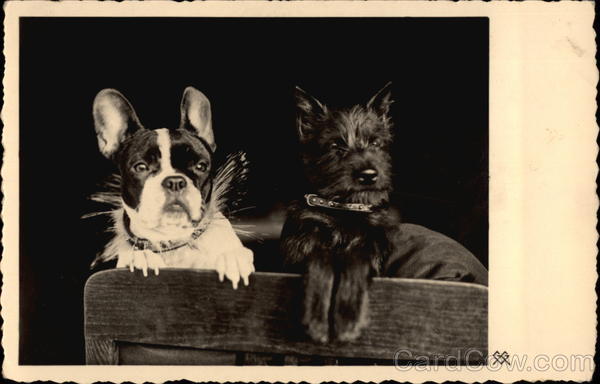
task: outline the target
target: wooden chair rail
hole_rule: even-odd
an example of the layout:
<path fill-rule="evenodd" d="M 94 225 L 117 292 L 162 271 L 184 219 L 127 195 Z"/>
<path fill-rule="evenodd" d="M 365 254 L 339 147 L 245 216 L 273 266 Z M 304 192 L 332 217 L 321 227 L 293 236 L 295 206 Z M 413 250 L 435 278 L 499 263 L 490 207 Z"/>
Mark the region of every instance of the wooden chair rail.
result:
<path fill-rule="evenodd" d="M 370 290 L 369 326 L 354 343 L 319 345 L 308 340 L 299 326 L 300 300 L 302 282 L 300 275 L 267 273 L 256 273 L 251 276 L 249 285 L 233 290 L 229 282 L 220 283 L 214 271 L 180 269 L 163 269 L 157 277 L 152 273 L 145 277 L 139 272 L 132 273 L 123 268 L 94 273 L 87 281 L 84 294 L 86 358 L 88 364 L 119 364 L 119 345 L 135 344 L 221 351 L 277 354 L 296 356 L 316 355 L 328 357 L 394 360 L 398 351 L 404 351 L 399 358 L 449 356 L 461 361 L 478 360 L 487 355 L 487 288 L 474 284 L 406 279 L 376 278 Z"/>

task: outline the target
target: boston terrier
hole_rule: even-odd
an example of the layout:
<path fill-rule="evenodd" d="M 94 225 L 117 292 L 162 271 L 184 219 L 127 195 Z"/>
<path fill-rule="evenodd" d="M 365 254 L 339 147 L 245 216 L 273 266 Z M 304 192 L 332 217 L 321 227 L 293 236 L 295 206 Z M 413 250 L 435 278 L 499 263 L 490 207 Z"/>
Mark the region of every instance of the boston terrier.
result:
<path fill-rule="evenodd" d="M 229 159 L 229 163 L 218 171 L 214 169 L 213 156 L 216 146 L 212 128 L 210 102 L 204 94 L 192 87 L 186 87 L 181 102 L 181 117 L 178 129 L 163 128 L 150 130 L 143 127 L 129 101 L 115 89 L 104 89 L 98 93 L 93 104 L 93 115 L 100 153 L 115 163 L 119 171 L 113 191 L 97 194 L 95 200 L 111 203 L 115 209 L 109 212 L 115 225 L 111 228 L 114 235 L 96 261 L 117 260 L 117 267 L 127 267 L 133 272 L 137 267 L 146 277 L 149 269 L 158 275 L 161 268 L 170 267 L 212 269 L 217 271 L 221 282 L 225 275 L 236 289 L 241 278 L 247 286 L 249 275 L 254 271 L 252 251 L 244 247 L 231 223 L 222 212 L 226 204 L 225 195 L 244 174 L 245 159 L 243 155 Z"/>

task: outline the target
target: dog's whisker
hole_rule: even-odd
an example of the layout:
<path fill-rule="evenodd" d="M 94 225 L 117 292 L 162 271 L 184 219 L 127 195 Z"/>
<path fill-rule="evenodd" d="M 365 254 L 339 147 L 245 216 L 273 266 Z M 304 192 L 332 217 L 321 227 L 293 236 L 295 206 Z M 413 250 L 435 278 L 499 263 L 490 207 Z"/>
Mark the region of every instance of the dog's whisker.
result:
<path fill-rule="evenodd" d="M 84 219 L 90 218 L 103 215 L 108 215 L 112 214 L 112 211 L 104 211 L 100 212 L 95 212 L 82 215 L 81 218 Z"/>

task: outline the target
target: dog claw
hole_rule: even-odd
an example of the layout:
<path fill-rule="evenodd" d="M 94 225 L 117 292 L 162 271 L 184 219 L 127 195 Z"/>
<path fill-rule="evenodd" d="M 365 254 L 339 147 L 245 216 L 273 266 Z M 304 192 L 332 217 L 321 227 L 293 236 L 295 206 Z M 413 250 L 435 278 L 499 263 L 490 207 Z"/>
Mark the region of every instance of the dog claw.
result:
<path fill-rule="evenodd" d="M 337 335 L 338 340 L 342 342 L 348 342 L 355 341 L 360 335 L 360 329 L 355 329 L 353 330 L 348 332 L 340 333 Z"/>
<path fill-rule="evenodd" d="M 317 322 L 313 322 L 308 325 L 307 333 L 313 341 L 323 344 L 327 343 L 329 338 L 328 331 L 329 333 L 328 324 L 326 323 Z"/>
<path fill-rule="evenodd" d="M 215 268 L 218 274 L 219 281 L 222 282 L 224 281 L 225 269 L 224 262 L 223 258 L 218 258 L 217 263 L 216 261 L 216 266 Z"/>
<path fill-rule="evenodd" d="M 236 290 L 237 290 L 240 278 L 238 277 L 240 276 L 234 276 L 228 275 L 227 277 L 229 278 L 232 284 L 233 289 Z"/>
<path fill-rule="evenodd" d="M 144 277 L 147 277 L 148 273 L 148 269 L 147 256 L 144 251 L 135 251 L 133 257 L 133 263 L 135 268 L 140 269 L 141 269 Z"/>
<path fill-rule="evenodd" d="M 326 336 L 321 336 L 321 337 L 316 339 L 315 341 L 316 341 L 322 344 L 326 344 L 328 341 L 328 337 Z"/>
<path fill-rule="evenodd" d="M 231 282 L 233 290 L 237 290 L 241 279 L 246 287 L 249 285 L 249 275 L 254 271 L 253 258 L 251 251 L 244 249 L 234 249 L 223 253 L 218 256 L 216 261 L 215 270 L 217 271 L 220 283 L 224 281 L 225 277 Z"/>
<path fill-rule="evenodd" d="M 161 256 L 152 252 L 149 252 L 145 254 L 148 268 L 149 269 L 153 270 L 156 276 L 158 277 L 160 268 L 166 266 Z"/>

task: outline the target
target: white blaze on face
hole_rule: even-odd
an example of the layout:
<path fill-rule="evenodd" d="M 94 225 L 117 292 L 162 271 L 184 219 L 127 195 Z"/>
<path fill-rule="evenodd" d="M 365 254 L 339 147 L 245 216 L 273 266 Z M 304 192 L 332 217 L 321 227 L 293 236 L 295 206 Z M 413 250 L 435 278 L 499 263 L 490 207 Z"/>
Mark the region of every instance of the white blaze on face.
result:
<path fill-rule="evenodd" d="M 157 142 L 160 154 L 160 169 L 158 173 L 147 178 L 143 187 L 138 208 L 134 210 L 124 204 L 125 209 L 131 220 L 131 231 L 137 236 L 153 241 L 177 240 L 189 237 L 194 229 L 191 220 L 199 221 L 201 217 L 202 199 L 200 191 L 195 186 L 192 180 L 184 174 L 174 169 L 171 162 L 171 141 L 168 129 L 159 129 L 155 131 L 157 135 Z M 173 176 L 183 177 L 186 182 L 186 186 L 176 198 L 178 203 L 186 206 L 191 218 L 186 212 L 169 210 L 168 206 L 173 202 L 174 197 L 162 186 L 164 179 Z"/>

